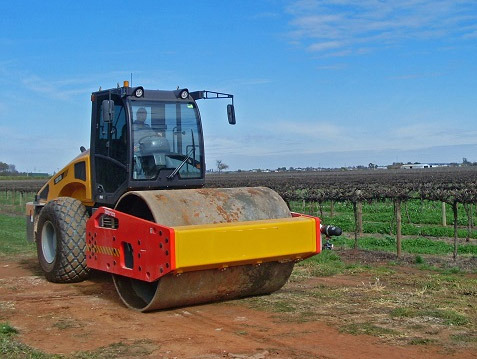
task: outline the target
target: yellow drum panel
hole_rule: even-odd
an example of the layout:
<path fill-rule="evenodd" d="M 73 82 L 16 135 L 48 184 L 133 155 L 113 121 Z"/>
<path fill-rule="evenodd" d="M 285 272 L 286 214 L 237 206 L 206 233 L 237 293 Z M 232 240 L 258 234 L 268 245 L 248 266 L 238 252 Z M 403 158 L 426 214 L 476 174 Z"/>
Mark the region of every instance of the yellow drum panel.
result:
<path fill-rule="evenodd" d="M 285 218 L 281 219 L 244 222 L 175 227 L 175 246 L 176 270 L 180 272 L 199 269 L 203 267 L 225 267 L 238 264 L 249 264 L 288 259 L 304 258 L 316 254 L 316 229 L 315 220 L 308 218 Z"/>

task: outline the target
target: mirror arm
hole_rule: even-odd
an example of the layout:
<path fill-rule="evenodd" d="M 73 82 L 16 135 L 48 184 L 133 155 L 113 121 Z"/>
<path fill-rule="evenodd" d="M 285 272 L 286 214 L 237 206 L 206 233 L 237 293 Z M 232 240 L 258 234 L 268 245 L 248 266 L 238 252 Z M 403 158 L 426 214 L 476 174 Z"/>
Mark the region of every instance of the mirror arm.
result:
<path fill-rule="evenodd" d="M 190 96 L 195 100 L 204 99 L 231 99 L 231 104 L 227 105 L 227 114 L 229 123 L 233 125 L 236 124 L 234 105 L 234 96 L 231 94 L 217 92 L 213 91 L 204 90 L 198 91 L 190 92 Z"/>

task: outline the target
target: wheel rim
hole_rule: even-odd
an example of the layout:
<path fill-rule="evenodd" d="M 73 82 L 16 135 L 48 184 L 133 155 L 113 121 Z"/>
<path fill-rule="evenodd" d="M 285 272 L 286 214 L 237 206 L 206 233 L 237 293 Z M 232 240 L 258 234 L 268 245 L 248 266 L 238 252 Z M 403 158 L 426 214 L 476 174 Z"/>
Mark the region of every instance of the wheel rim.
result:
<path fill-rule="evenodd" d="M 47 263 L 52 264 L 56 256 L 57 244 L 56 231 L 54 225 L 49 221 L 45 221 L 42 231 L 41 243 L 42 251 L 43 256 Z"/>

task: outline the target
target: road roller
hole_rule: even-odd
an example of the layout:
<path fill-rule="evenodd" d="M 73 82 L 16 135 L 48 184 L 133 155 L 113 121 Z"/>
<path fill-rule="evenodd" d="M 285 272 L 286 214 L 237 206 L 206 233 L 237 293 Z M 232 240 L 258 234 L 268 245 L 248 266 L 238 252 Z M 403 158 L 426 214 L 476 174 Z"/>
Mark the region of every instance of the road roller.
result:
<path fill-rule="evenodd" d="M 48 281 L 59 283 L 70 283 L 85 280 L 93 269 L 110 273 L 120 298 L 127 307 L 143 312 L 272 293 L 282 287 L 288 279 L 296 262 L 319 253 L 322 247 L 321 234 L 324 229 L 335 234 L 337 230 L 322 226 L 319 218 L 291 212 L 284 200 L 274 191 L 266 187 L 218 188 L 205 188 L 205 165 L 203 132 L 197 101 L 204 99 L 227 99 L 227 119 L 232 126 L 236 123 L 233 95 L 211 91 L 190 91 L 185 88 L 170 91 L 145 89 L 141 86 L 131 87 L 126 80 L 120 87 L 92 92 L 91 138 L 89 150 L 81 146 L 80 154 L 50 179 L 26 206 L 27 240 L 36 243 L 39 265 Z"/>

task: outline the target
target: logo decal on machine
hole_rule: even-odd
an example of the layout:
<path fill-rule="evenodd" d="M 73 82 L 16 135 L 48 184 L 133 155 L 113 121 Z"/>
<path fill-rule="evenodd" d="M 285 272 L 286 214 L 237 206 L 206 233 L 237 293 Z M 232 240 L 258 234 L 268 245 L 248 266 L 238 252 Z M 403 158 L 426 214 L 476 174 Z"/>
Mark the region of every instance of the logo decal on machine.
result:
<path fill-rule="evenodd" d="M 55 185 L 57 184 L 67 176 L 68 171 L 66 171 L 64 172 L 59 175 L 54 179 L 54 183 Z"/>

